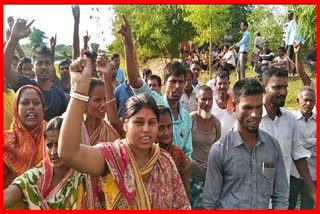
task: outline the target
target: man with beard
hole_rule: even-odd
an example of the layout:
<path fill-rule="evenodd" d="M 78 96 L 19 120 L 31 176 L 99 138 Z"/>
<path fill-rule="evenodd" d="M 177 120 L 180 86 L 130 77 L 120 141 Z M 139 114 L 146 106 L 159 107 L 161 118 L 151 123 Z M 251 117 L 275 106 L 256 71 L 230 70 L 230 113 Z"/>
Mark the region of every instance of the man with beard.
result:
<path fill-rule="evenodd" d="M 116 53 L 114 53 L 111 57 L 112 62 L 114 63 L 117 69 L 116 74 L 116 78 L 121 84 L 125 82 L 124 72 L 120 69 L 119 65 L 120 67 L 120 55 Z"/>
<path fill-rule="evenodd" d="M 260 128 L 276 138 L 280 145 L 284 161 L 288 185 L 290 182 L 290 170 L 292 159 L 300 175 L 304 182 L 311 197 L 315 200 L 315 187 L 310 174 L 306 159 L 310 157 L 310 152 L 303 147 L 300 137 L 299 130 L 296 119 L 292 113 L 282 108 L 285 104 L 285 100 L 288 92 L 287 90 L 288 84 L 288 72 L 278 68 L 268 68 L 262 76 L 262 82 L 264 86 L 263 109 L 262 119 L 260 124 Z"/>
<path fill-rule="evenodd" d="M 55 83 L 56 86 L 66 94 L 70 94 L 71 85 L 70 78 L 69 65 L 70 67 L 70 61 L 66 60 L 64 60 L 59 63 L 59 68 L 60 80 Z"/>
<path fill-rule="evenodd" d="M 62 115 L 65 111 L 67 106 L 66 98 L 63 92 L 51 83 L 51 78 L 53 71 L 53 63 L 51 59 L 51 53 L 48 47 L 44 46 L 40 46 L 35 49 L 33 53 L 33 62 L 36 80 L 34 80 L 19 74 L 11 71 L 11 66 L 14 53 L 16 47 L 20 39 L 26 38 L 30 32 L 30 26 L 32 22 L 27 25 L 26 20 L 18 19 L 14 25 L 12 30 L 11 35 L 5 47 L 4 52 L 4 69 L 5 77 L 9 83 L 13 88 L 16 91 L 21 87 L 25 85 L 34 85 L 38 86 L 41 90 L 44 96 L 45 100 L 45 120 L 48 121 L 54 117 Z M 32 116 L 31 114 L 30 120 Z"/>
<path fill-rule="evenodd" d="M 192 127 L 192 144 L 193 150 L 192 154 L 191 171 L 192 171 L 191 178 L 191 205 L 193 209 L 197 209 L 201 208 L 200 204 L 201 204 L 202 197 L 206 174 L 207 168 L 207 163 L 210 149 L 213 143 L 215 143 L 220 137 L 221 131 L 221 127 L 220 122 L 211 112 L 212 105 L 213 101 L 213 94 L 212 89 L 208 86 L 204 85 L 199 87 L 196 96 L 197 110 L 191 113 Z"/>
<path fill-rule="evenodd" d="M 276 139 L 267 133 L 258 128 L 261 120 L 263 103 L 263 89 L 261 84 L 255 79 L 245 79 L 238 80 L 233 88 L 234 97 L 233 108 L 237 118 L 235 127 L 227 133 L 228 134 L 212 146 L 209 153 L 208 165 L 202 203 L 204 208 L 209 209 L 268 209 L 270 198 L 272 201 L 272 209 L 287 209 L 288 205 L 288 184 L 286 181 L 286 177 L 283 160 L 279 144 Z"/>
<path fill-rule="evenodd" d="M 300 132 L 300 138 L 303 143 L 304 148 L 308 149 L 311 153 L 311 157 L 307 159 L 308 165 L 313 182 L 316 183 L 316 120 L 316 114 L 312 112 L 312 110 L 315 104 L 315 92 L 310 86 L 306 86 L 299 90 L 297 100 L 299 104 L 299 110 L 293 112 L 294 115 L 298 124 L 298 128 Z M 298 197 L 300 194 L 300 209 L 314 209 L 314 202 L 310 197 L 301 178 L 294 165 L 295 164 L 291 164 L 290 186 L 289 205 L 289 209 L 295 209 L 296 207 Z"/>
<path fill-rule="evenodd" d="M 228 131 L 234 126 L 236 119 L 235 115 L 233 111 L 232 100 L 233 94 L 232 96 L 232 91 L 229 91 L 230 85 L 229 72 L 225 70 L 220 70 L 220 71 L 216 73 L 215 79 L 215 83 L 214 83 L 216 94 L 213 99 L 212 110 L 212 114 L 220 121 L 221 125 L 221 137 L 225 136 Z"/>
<path fill-rule="evenodd" d="M 191 130 L 191 119 L 189 113 L 181 106 L 179 102 L 182 95 L 184 91 L 185 80 L 186 74 L 186 69 L 181 63 L 176 61 L 170 62 L 165 66 L 164 71 L 165 94 L 162 96 L 156 92 L 151 90 L 147 85 L 141 78 L 139 72 L 135 56 L 136 56 L 135 51 L 134 44 L 131 35 L 131 29 L 127 19 L 123 16 L 124 22 L 121 26 L 117 31 L 121 35 L 123 43 L 125 48 L 126 68 L 128 74 L 128 78 L 131 86 L 135 94 L 142 93 L 146 93 L 150 95 L 154 98 L 158 105 L 160 104 L 166 106 L 170 108 L 172 114 L 173 128 L 173 143 L 181 148 L 190 159 L 192 153 Z"/>

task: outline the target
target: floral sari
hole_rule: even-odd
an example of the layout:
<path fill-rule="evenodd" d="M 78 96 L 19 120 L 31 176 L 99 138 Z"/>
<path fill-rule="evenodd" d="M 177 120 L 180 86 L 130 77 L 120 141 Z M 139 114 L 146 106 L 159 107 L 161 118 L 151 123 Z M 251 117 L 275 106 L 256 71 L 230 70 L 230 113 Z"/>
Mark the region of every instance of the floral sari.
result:
<path fill-rule="evenodd" d="M 54 176 L 54 169 L 51 164 L 46 150 L 46 146 L 44 144 L 42 152 L 43 156 L 42 167 L 36 168 L 31 169 L 24 173 L 12 182 L 17 185 L 21 188 L 24 196 L 23 200 L 29 209 L 37 210 L 56 209 L 86 209 L 88 204 L 89 204 L 87 196 L 93 193 L 90 193 L 91 189 L 86 190 L 86 183 L 87 175 L 76 171 L 68 167 L 67 170 L 63 177 L 55 187 L 51 188 L 51 186 Z"/>
<path fill-rule="evenodd" d="M 42 160 L 42 151 L 41 149 L 44 145 L 44 130 L 46 125 L 46 121 L 42 120 L 38 126 L 31 131 L 28 131 L 22 124 L 19 119 L 18 112 L 18 104 L 21 92 L 27 88 L 31 88 L 36 90 L 41 96 L 42 105 L 44 106 L 44 99 L 41 91 L 37 86 L 27 85 L 20 88 L 15 95 L 13 107 L 13 122 L 11 125 L 11 129 L 7 131 L 4 131 L 4 153 L 3 155 L 5 167 L 5 173 L 12 173 L 15 178 L 29 169 L 35 166 Z"/>
<path fill-rule="evenodd" d="M 103 178 L 103 188 L 106 200 L 106 208 L 109 209 L 179 209 L 190 209 L 190 205 L 179 174 L 175 165 L 169 153 L 159 148 L 159 144 L 152 144 L 151 151 L 152 156 L 146 166 L 140 169 L 138 167 L 128 143 L 126 139 L 116 141 L 115 142 L 97 145 L 104 157 L 110 171 L 110 172 L 107 176 Z"/>

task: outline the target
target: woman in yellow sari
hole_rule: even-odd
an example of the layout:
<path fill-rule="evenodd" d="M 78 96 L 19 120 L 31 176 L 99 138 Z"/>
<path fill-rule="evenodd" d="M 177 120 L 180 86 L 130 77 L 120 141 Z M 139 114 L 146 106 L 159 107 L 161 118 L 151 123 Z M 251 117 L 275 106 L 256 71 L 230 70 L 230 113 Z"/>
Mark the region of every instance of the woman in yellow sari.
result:
<path fill-rule="evenodd" d="M 4 207 L 7 208 L 16 203 L 22 201 L 28 209 L 38 210 L 39 209 L 86 209 L 87 200 L 89 199 L 84 197 L 89 194 L 90 189 L 86 189 L 86 181 L 87 175 L 78 172 L 66 166 L 58 156 L 57 151 L 59 134 L 63 118 L 57 117 L 50 120 L 47 125 L 44 133 L 45 139 L 45 144 L 43 147 L 43 166 L 36 168 L 32 168 L 15 179 L 11 185 L 4 191 Z"/>
<path fill-rule="evenodd" d="M 61 130 L 60 141 L 61 145 L 58 149 L 59 155 L 65 163 L 76 170 L 95 176 L 102 176 L 107 209 L 190 209 L 190 205 L 179 174 L 174 162 L 168 152 L 159 149 L 159 145 L 154 143 L 157 136 L 159 115 L 159 110 L 153 98 L 144 94 L 140 94 L 129 99 L 124 108 L 123 127 L 126 132 L 126 139 L 122 140 L 118 140 L 112 143 L 99 144 L 95 146 L 90 146 L 84 145 L 79 143 L 81 126 L 82 114 L 85 109 L 85 104 L 90 97 L 87 96 L 92 72 L 92 62 L 82 54 L 82 57 L 70 65 L 71 71 L 71 78 L 74 83 L 74 88 L 68 108 L 66 112 L 66 117 Z M 107 70 L 105 79 L 112 79 L 112 69 L 106 64 L 105 59 L 98 56 L 97 62 L 98 62 L 97 70 Z M 114 101 L 109 92 L 107 97 L 110 102 Z"/>
<path fill-rule="evenodd" d="M 12 182 L 14 178 L 20 175 L 37 164 L 42 160 L 42 148 L 44 143 L 44 139 L 43 135 L 46 124 L 44 117 L 44 99 L 41 91 L 37 86 L 27 85 L 20 88 L 15 95 L 13 107 L 13 122 L 11 126 L 11 130 L 4 131 L 4 152 L 3 156 L 4 160 L 4 187 L 6 187 Z"/>

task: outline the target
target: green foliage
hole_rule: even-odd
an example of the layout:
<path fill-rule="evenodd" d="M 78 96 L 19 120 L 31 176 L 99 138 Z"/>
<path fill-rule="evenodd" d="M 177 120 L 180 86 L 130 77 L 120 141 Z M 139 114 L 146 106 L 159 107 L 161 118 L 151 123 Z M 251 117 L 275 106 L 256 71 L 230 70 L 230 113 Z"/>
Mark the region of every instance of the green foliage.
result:
<path fill-rule="evenodd" d="M 248 17 L 249 26 L 249 30 L 251 34 L 250 44 L 251 50 L 252 50 L 256 32 L 260 32 L 265 41 L 269 41 L 269 47 L 275 54 L 282 41 L 282 25 L 284 24 L 285 14 L 281 14 L 280 12 L 275 12 L 275 6 L 259 5 L 253 9 L 251 14 Z"/>
<path fill-rule="evenodd" d="M 41 31 L 41 30 L 34 27 L 33 28 L 29 36 L 30 42 L 32 46 L 37 45 L 41 45 L 45 44 L 43 40 L 48 38 L 45 34 L 45 32 Z"/>
<path fill-rule="evenodd" d="M 96 53 L 98 53 L 99 47 L 100 45 L 97 43 L 94 42 L 90 43 L 91 50 Z"/>
<path fill-rule="evenodd" d="M 113 30 L 116 35 L 116 27 L 122 23 L 121 13 L 125 15 L 130 23 L 132 31 L 133 38 L 136 44 L 138 58 L 144 61 L 150 58 L 160 56 L 162 57 L 167 56 L 172 58 L 177 56 L 178 43 L 190 40 L 194 34 L 194 30 L 191 24 L 185 21 L 184 20 L 185 12 L 181 5 L 118 5 L 114 7 L 116 18 L 113 24 Z M 119 36 L 117 35 L 115 40 L 108 48 L 109 51 L 118 52 L 123 49 Z"/>
<path fill-rule="evenodd" d="M 55 48 L 56 53 L 57 57 L 59 55 L 64 57 L 62 58 L 71 58 L 72 54 L 72 47 L 71 45 L 58 44 Z"/>
<path fill-rule="evenodd" d="M 301 31 L 300 33 L 302 37 L 306 40 L 306 46 L 310 46 L 315 43 L 316 39 L 316 6 L 314 5 L 290 5 L 287 9 L 293 11 L 295 15 L 298 15 L 298 22 L 297 22 L 300 27 Z"/>

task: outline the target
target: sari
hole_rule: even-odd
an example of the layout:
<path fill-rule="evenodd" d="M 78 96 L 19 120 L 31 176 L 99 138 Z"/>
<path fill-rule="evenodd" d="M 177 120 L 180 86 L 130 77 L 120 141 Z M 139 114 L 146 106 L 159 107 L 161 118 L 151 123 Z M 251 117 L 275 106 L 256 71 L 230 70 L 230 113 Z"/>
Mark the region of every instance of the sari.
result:
<path fill-rule="evenodd" d="M 113 128 L 113 126 L 104 120 L 103 119 L 101 123 L 100 124 L 89 137 L 88 132 L 84 122 L 82 124 L 82 143 L 84 144 L 93 146 L 99 143 L 108 142 L 112 142 L 120 138 L 120 136 L 117 131 Z M 87 207 L 90 209 L 105 209 L 105 198 L 101 185 L 101 177 L 88 176 L 86 184 L 89 191 L 87 191 L 86 196 L 88 202 Z"/>
<path fill-rule="evenodd" d="M 41 91 L 38 87 L 30 85 L 25 85 L 19 89 L 15 95 L 13 107 L 13 121 L 11 125 L 11 129 L 4 132 L 4 153 L 3 155 L 5 167 L 6 170 L 4 174 L 11 173 L 15 177 L 20 175 L 29 169 L 35 166 L 42 160 L 42 153 L 41 149 L 44 145 L 44 132 L 46 124 L 46 121 L 43 119 L 38 126 L 33 129 L 32 131 L 28 131 L 22 124 L 19 119 L 18 112 L 18 105 L 21 92 L 27 88 L 31 88 L 36 90 L 41 96 L 41 101 L 44 108 L 44 99 Z"/>
<path fill-rule="evenodd" d="M 54 168 L 50 162 L 49 157 L 46 150 L 46 145 L 43 146 L 42 155 L 43 155 L 42 166 L 33 168 L 24 173 L 12 182 L 17 185 L 21 188 L 24 196 L 23 201 L 29 209 L 35 210 L 60 209 L 86 209 L 88 202 L 86 196 L 91 194 L 86 188 L 86 183 L 87 175 L 76 171 L 70 168 L 68 168 L 63 177 L 55 187 L 51 188 L 51 186 L 54 176 Z"/>
<path fill-rule="evenodd" d="M 162 148 L 165 150 L 170 153 L 171 156 L 175 164 L 181 177 L 182 179 L 183 177 L 185 172 L 190 168 L 190 164 L 191 162 L 190 160 L 182 150 L 177 146 L 173 144 L 171 144 L 164 147 Z"/>
<path fill-rule="evenodd" d="M 152 156 L 146 166 L 140 169 L 139 169 L 132 152 L 126 139 L 122 140 L 118 140 L 112 143 L 98 144 L 97 146 L 102 153 L 108 166 L 110 173 L 103 177 L 103 188 L 106 200 L 106 209 L 143 209 L 147 210 L 154 209 L 189 209 L 191 208 L 183 185 L 180 176 L 174 163 L 169 153 L 161 149 L 158 144 L 152 144 L 151 151 Z"/>

